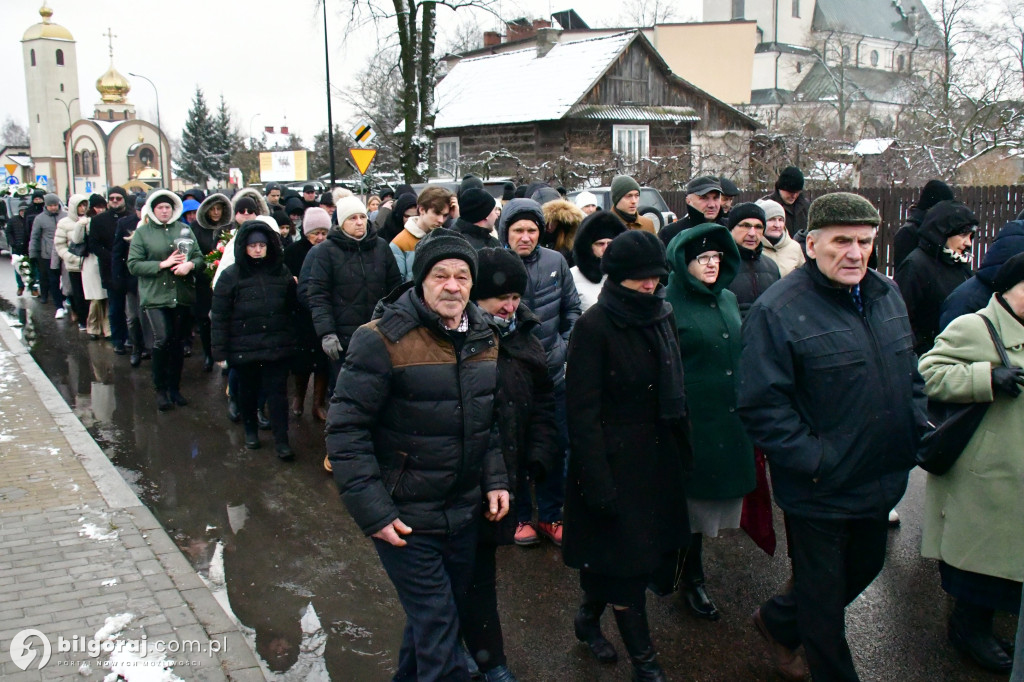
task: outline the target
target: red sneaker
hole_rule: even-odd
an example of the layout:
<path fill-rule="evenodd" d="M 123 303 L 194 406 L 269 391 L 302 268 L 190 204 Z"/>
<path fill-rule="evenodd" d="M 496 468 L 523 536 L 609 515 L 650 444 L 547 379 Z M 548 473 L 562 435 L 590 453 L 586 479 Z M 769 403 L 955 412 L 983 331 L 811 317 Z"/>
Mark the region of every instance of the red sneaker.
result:
<path fill-rule="evenodd" d="M 545 536 L 557 546 L 562 546 L 562 536 L 563 526 L 562 521 L 555 521 L 553 522 L 538 522 L 537 526 L 541 534 Z"/>
<path fill-rule="evenodd" d="M 514 541 L 516 545 L 523 546 L 531 546 L 539 543 L 540 539 L 532 524 L 528 522 L 519 522 L 514 535 Z"/>

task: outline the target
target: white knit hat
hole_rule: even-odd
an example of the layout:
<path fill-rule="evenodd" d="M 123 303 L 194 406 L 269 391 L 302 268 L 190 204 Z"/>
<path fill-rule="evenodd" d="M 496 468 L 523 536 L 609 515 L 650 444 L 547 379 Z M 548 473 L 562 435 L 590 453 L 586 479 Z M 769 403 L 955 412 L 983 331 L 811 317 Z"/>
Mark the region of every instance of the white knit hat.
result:
<path fill-rule="evenodd" d="M 574 202 L 577 207 L 581 209 L 589 205 L 594 205 L 600 208 L 600 204 L 596 196 L 592 193 L 588 191 L 584 191 L 575 196 Z"/>

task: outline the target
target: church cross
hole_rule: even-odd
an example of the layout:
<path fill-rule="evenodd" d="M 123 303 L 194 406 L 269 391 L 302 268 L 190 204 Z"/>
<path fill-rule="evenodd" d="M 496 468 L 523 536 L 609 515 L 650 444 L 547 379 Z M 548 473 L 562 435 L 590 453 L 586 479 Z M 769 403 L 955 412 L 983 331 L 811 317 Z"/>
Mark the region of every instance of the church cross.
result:
<path fill-rule="evenodd" d="M 112 61 L 113 55 L 113 48 L 112 43 L 113 39 L 117 37 L 116 34 L 112 34 L 112 29 L 108 27 L 108 31 L 104 34 L 102 34 L 108 38 L 109 54 Z"/>

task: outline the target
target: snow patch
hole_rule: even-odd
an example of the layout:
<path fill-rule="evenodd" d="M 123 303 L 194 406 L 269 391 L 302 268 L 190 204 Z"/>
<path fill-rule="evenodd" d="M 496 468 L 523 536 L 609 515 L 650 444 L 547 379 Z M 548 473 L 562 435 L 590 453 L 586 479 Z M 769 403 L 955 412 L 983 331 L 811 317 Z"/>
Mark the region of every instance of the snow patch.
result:
<path fill-rule="evenodd" d="M 118 580 L 116 578 L 112 578 L 101 581 L 101 586 L 106 587 L 114 586 L 118 584 Z"/>
<path fill-rule="evenodd" d="M 94 634 L 94 641 L 110 641 L 116 639 L 121 633 L 134 618 L 134 614 L 128 613 L 122 613 L 115 616 L 110 616 L 105 619 L 104 626 Z"/>
<path fill-rule="evenodd" d="M 111 530 L 107 532 L 102 531 L 96 524 L 89 523 L 85 523 L 79 531 L 79 536 L 101 541 L 114 540 L 118 538 L 118 532 L 115 530 Z"/>

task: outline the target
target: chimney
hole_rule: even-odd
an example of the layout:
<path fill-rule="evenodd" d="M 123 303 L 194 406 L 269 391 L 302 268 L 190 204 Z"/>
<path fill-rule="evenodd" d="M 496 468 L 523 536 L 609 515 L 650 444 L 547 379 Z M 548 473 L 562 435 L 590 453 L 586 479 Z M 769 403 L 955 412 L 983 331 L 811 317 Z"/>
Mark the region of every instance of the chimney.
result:
<path fill-rule="evenodd" d="M 537 57 L 542 58 L 559 42 L 559 38 L 562 32 L 561 30 L 548 27 L 543 27 L 538 29 L 536 36 L 536 43 Z"/>
<path fill-rule="evenodd" d="M 909 12 L 907 17 L 907 21 L 908 27 L 912 34 L 916 35 L 918 28 L 918 22 L 919 18 L 917 14 L 917 8 L 912 6 Z"/>
<path fill-rule="evenodd" d="M 551 26 L 550 21 L 542 19 L 534 19 L 532 22 L 532 26 L 535 32 L 536 32 L 544 28 L 550 28 Z"/>
<path fill-rule="evenodd" d="M 483 35 L 483 47 L 494 47 L 501 44 L 501 35 L 495 31 L 486 31 Z"/>

